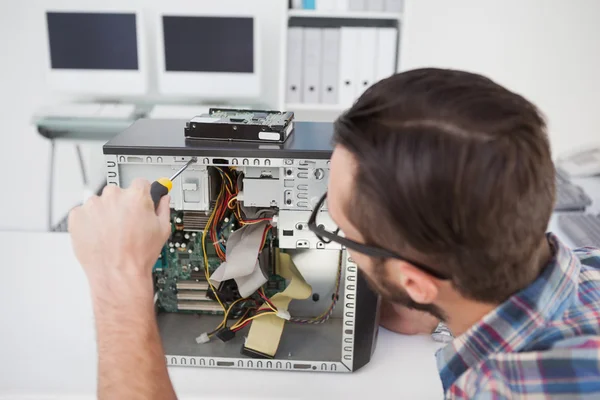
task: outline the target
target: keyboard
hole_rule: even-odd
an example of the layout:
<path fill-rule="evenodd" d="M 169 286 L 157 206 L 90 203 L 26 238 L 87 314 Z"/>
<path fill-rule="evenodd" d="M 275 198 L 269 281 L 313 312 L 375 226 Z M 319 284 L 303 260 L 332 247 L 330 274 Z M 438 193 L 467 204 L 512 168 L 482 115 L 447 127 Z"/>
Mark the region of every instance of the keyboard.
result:
<path fill-rule="evenodd" d="M 251 107 L 244 105 L 240 106 L 238 105 L 234 106 L 230 105 L 187 105 L 165 104 L 155 105 L 147 117 L 154 119 L 190 119 L 198 115 L 208 114 L 210 108 L 224 108 L 247 109 L 251 109 Z"/>
<path fill-rule="evenodd" d="M 133 118 L 136 108 L 135 104 L 103 104 L 99 113 L 100 118 L 129 119 Z"/>
<path fill-rule="evenodd" d="M 147 117 L 154 119 L 190 119 L 196 116 L 208 113 L 210 106 L 200 105 L 155 105 Z"/>
<path fill-rule="evenodd" d="M 86 104 L 80 103 L 66 104 L 47 107 L 36 113 L 38 117 L 53 118 L 78 119 L 89 118 L 114 119 L 131 119 L 134 117 L 136 108 L 134 104 L 123 104 L 119 103 L 111 104 L 90 103 Z"/>
<path fill-rule="evenodd" d="M 600 215 L 585 214 L 581 214 L 568 214 L 560 215 L 558 219 L 558 226 L 563 231 L 576 247 L 584 247 L 588 246 L 595 247 L 600 247 Z"/>
<path fill-rule="evenodd" d="M 580 186 L 573 184 L 568 176 L 564 171 L 557 169 L 556 174 L 556 197 L 555 211 L 585 211 L 586 208 L 592 204 L 592 200 L 583 190 Z"/>

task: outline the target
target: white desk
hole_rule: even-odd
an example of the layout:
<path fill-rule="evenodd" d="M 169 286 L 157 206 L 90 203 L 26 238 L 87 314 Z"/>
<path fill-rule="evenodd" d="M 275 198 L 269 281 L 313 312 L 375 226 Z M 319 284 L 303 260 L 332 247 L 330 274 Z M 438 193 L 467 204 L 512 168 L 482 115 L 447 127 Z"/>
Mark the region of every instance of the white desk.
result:
<path fill-rule="evenodd" d="M 0 306 L 0 398 L 56 399 L 73 398 L 94 398 L 96 387 L 96 346 L 94 340 L 93 316 L 86 278 L 72 253 L 69 235 L 57 233 L 22 233 L 0 232 L 1 275 Z M 389 393 L 389 397 L 405 399 L 438 399 L 442 397 L 442 390 L 435 364 L 434 352 L 440 346 L 427 337 L 404 337 L 381 329 L 376 350 L 371 362 L 354 374 L 301 372 L 259 371 L 179 367 L 169 368 L 179 398 L 227 399 L 341 398 L 350 399 L 372 397 L 375 390 L 379 393 Z"/>
<path fill-rule="evenodd" d="M 0 306 L 0 399 L 13 398 L 43 399 L 94 398 L 96 385 L 96 348 L 94 340 L 93 316 L 86 279 L 72 252 L 68 234 L 0 232 L 1 277 Z M 303 372 L 260 371 L 180 367 L 170 367 L 170 374 L 180 398 L 228 399 L 341 398 L 346 399 L 367 398 L 384 393 L 390 398 L 405 399 L 438 399 L 442 397 L 442 390 L 435 364 L 434 352 L 440 346 L 428 337 L 410 337 L 397 335 L 381 329 L 376 350 L 371 362 L 356 373 L 342 374 Z M 578 180 L 595 201 L 589 211 L 600 212 L 600 179 Z M 568 242 L 556 227 L 554 216 L 549 228 Z"/>

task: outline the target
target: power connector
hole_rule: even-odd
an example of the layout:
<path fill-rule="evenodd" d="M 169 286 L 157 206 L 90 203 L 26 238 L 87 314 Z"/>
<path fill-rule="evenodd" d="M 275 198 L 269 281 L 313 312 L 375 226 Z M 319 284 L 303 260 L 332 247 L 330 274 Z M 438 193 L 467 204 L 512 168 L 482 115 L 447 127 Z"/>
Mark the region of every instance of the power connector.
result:
<path fill-rule="evenodd" d="M 210 337 L 209 337 L 207 332 L 205 332 L 203 333 L 195 339 L 197 344 L 202 344 L 207 343 L 210 341 Z"/>

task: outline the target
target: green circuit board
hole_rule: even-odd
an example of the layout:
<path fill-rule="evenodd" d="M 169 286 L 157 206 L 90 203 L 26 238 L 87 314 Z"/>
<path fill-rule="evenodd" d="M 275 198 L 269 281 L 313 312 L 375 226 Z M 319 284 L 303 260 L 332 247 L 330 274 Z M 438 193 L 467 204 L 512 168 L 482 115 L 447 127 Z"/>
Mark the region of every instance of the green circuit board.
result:
<path fill-rule="evenodd" d="M 202 245 L 202 232 L 185 231 L 182 226 L 174 224 L 171 236 L 163 248 L 159 257 L 153 268 L 153 275 L 157 299 L 157 306 L 160 311 L 208 314 L 223 314 L 222 309 L 215 300 L 210 298 L 211 290 L 206 279 L 206 267 Z M 265 294 L 269 297 L 284 290 L 287 284 L 285 279 L 276 274 L 274 267 L 269 272 L 269 281 L 264 285 Z M 222 261 L 217 255 L 211 242 L 207 240 L 206 246 L 209 276 L 221 265 Z M 274 236 L 269 234 L 266 241 L 267 246 L 273 246 Z M 225 227 L 222 232 L 226 238 L 231 232 L 233 227 Z M 171 219 L 175 221 L 177 217 L 174 212 Z"/>

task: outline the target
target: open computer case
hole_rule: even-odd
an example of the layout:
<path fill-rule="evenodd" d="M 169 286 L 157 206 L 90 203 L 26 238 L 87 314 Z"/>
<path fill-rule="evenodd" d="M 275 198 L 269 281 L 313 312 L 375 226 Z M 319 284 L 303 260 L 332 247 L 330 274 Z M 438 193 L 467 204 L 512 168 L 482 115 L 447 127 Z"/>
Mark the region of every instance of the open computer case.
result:
<path fill-rule="evenodd" d="M 168 366 L 182 366 L 337 372 L 353 372 L 368 363 L 375 348 L 378 326 L 379 297 L 371 291 L 354 262 L 339 244 L 321 242 L 306 226 L 314 205 L 327 189 L 333 125 L 329 123 L 296 122 L 293 134 L 282 144 L 197 140 L 184 138 L 185 120 L 151 120 L 141 119 L 104 145 L 108 184 L 127 188 L 133 179 L 141 177 L 151 182 L 161 177 L 169 177 L 194 156 L 198 159 L 173 182 L 171 201 L 173 232 L 154 268 L 157 320 Z M 266 279 L 264 294 L 270 296 L 282 291 L 291 282 L 279 275 L 277 258 L 283 253 L 288 255 L 312 293 L 306 298 L 289 302 L 289 314 L 297 321 L 285 320 L 276 353 L 268 355 L 244 351 L 253 321 L 225 341 L 213 336 L 210 341 L 198 344 L 195 338 L 213 330 L 223 319 L 223 311 L 210 295 L 203 269 L 214 271 L 222 261 L 217 258 L 219 240 L 206 240 L 204 249 L 201 245 L 216 209 L 223 186 L 236 188 L 235 201 L 246 210 L 262 209 L 270 215 L 273 227 L 265 233 L 261 255 L 268 253 L 271 260 L 260 264 Z M 324 210 L 318 221 L 328 228 L 336 229 Z M 226 217 L 219 232 L 232 230 Z"/>

